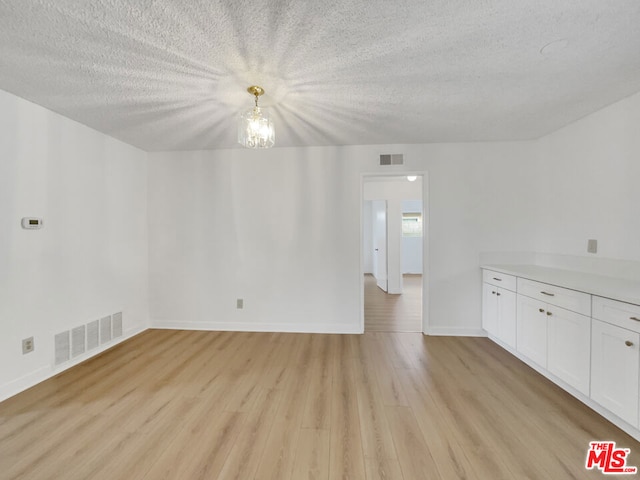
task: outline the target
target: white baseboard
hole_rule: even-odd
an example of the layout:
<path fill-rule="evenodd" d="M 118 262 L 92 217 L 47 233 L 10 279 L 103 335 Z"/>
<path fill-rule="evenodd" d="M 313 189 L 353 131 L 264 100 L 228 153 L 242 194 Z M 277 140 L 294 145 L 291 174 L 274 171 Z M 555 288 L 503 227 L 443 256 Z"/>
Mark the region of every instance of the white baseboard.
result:
<path fill-rule="evenodd" d="M 426 328 L 425 334 L 433 336 L 457 336 L 480 337 L 485 337 L 487 336 L 486 332 L 482 329 L 475 328 L 457 327 L 446 327 L 432 326 Z"/>
<path fill-rule="evenodd" d="M 22 377 L 0 386 L 0 401 L 5 400 L 46 380 L 55 376 L 62 372 L 96 356 L 97 355 L 141 333 L 148 329 L 145 327 L 139 327 L 125 331 L 122 336 L 115 339 L 91 351 L 77 357 L 72 360 L 61 365 L 55 366 L 52 364 L 41 367 Z"/>
<path fill-rule="evenodd" d="M 251 322 L 227 322 L 163 321 L 151 320 L 151 328 L 164 329 L 189 330 L 218 331 L 259 332 L 304 333 L 343 334 L 358 334 L 362 333 L 359 325 L 355 324 L 339 324 L 335 323 L 319 324 L 295 324 L 289 323 L 275 324 L 271 323 L 267 324 Z"/>
<path fill-rule="evenodd" d="M 53 375 L 49 366 L 42 367 L 24 376 L 14 380 L 0 387 L 0 401 L 5 400 L 49 378 Z"/>

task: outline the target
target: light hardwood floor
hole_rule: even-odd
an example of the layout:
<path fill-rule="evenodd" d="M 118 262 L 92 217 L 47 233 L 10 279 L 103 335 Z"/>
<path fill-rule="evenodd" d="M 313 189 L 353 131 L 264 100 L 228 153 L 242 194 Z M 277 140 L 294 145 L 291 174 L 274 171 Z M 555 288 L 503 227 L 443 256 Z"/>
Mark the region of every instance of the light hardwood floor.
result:
<path fill-rule="evenodd" d="M 407 274 L 403 275 L 403 291 L 401 295 L 388 294 L 379 288 L 373 275 L 367 274 L 364 280 L 364 295 L 365 331 L 405 332 L 422 332 L 422 275 L 413 275 Z"/>
<path fill-rule="evenodd" d="M 604 478 L 599 472 L 586 472 L 584 463 L 589 440 L 612 440 L 631 450 L 629 465 L 640 465 L 640 444 L 485 338 L 426 337 L 415 333 L 368 333 L 361 335 L 280 334 L 149 330 L 93 359 L 0 404 L 0 479 L 145 479 L 294 479 L 560 479 Z"/>

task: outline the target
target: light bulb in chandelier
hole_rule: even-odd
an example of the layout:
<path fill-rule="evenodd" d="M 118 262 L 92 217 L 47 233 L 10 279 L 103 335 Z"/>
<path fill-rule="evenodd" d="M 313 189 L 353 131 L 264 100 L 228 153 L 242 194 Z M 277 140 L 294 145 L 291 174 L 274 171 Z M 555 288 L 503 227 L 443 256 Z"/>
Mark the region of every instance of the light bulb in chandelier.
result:
<path fill-rule="evenodd" d="M 251 86 L 246 90 L 255 97 L 255 106 L 249 110 L 241 113 L 238 126 L 238 142 L 242 145 L 247 148 L 259 149 L 272 147 L 275 142 L 275 130 L 273 121 L 270 116 L 268 109 L 262 108 L 258 106 L 258 97 L 264 94 L 264 89 L 259 86 Z"/>

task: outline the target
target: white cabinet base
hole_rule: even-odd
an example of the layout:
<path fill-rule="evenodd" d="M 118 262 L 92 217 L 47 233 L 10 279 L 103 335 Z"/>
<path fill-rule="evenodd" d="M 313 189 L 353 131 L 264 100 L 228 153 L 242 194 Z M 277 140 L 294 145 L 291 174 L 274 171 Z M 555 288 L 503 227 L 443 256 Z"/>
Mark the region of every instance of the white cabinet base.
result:
<path fill-rule="evenodd" d="M 506 341 L 500 327 L 500 303 L 483 295 L 483 306 L 490 339 L 629 434 L 640 441 L 640 295 L 640 282 L 622 280 L 536 266 L 496 266 L 483 267 L 483 282 L 495 285 L 516 282 L 516 344 Z"/>
<path fill-rule="evenodd" d="M 513 355 L 524 363 L 567 392 L 600 415 L 640 442 L 640 430 L 605 408 L 600 404 L 567 383 L 520 353 L 494 336 L 488 335 L 489 339 Z"/>

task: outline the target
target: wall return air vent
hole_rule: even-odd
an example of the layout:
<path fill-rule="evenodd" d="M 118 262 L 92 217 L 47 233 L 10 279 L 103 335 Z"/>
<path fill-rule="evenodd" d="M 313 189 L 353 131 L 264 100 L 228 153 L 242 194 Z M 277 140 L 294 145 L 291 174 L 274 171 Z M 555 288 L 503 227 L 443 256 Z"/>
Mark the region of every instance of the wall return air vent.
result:
<path fill-rule="evenodd" d="M 115 313 L 65 331 L 56 334 L 54 338 L 55 365 L 57 366 L 71 360 L 76 357 L 79 357 L 102 345 L 109 344 L 111 341 L 123 336 L 123 314 L 122 311 Z"/>
<path fill-rule="evenodd" d="M 380 166 L 395 165 L 403 165 L 404 161 L 403 160 L 403 154 L 380 154 Z"/>

